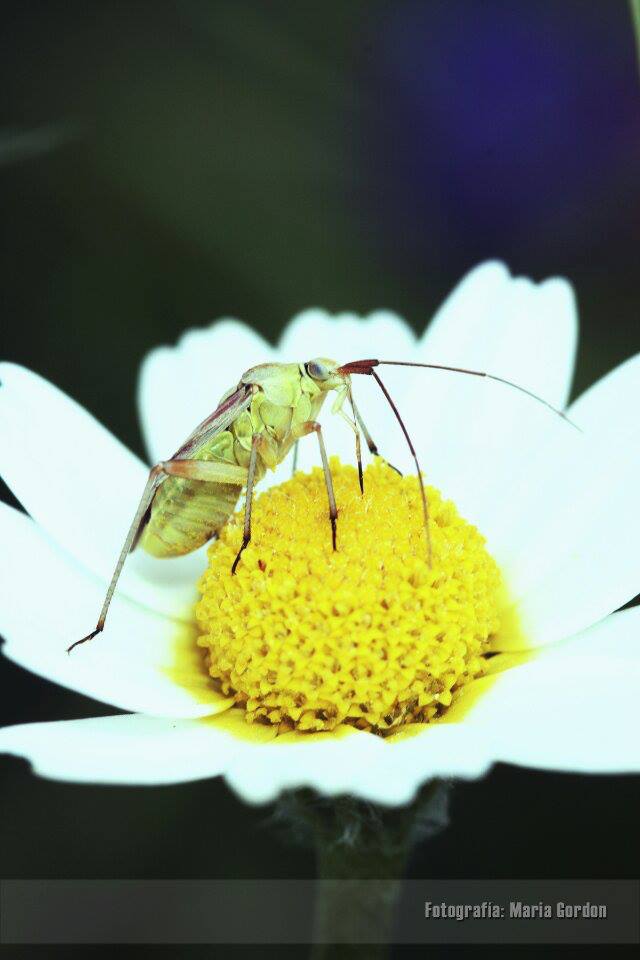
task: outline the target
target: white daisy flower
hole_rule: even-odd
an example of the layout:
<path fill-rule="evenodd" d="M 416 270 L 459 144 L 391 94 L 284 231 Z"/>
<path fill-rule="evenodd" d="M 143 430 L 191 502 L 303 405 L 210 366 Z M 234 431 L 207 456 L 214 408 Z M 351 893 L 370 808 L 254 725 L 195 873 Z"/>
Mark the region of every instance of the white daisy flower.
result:
<path fill-rule="evenodd" d="M 207 563 L 203 550 L 178 560 L 155 560 L 138 551 L 127 560 L 103 635 L 68 656 L 65 649 L 94 624 L 113 567 L 149 469 L 74 402 L 37 375 L 12 364 L 0 364 L 0 473 L 31 516 L 0 507 L 0 626 L 6 657 L 37 674 L 126 712 L 111 717 L 19 725 L 0 730 L 0 751 L 29 759 L 38 774 L 61 780 L 118 784 L 164 784 L 221 776 L 248 802 L 269 802 L 285 789 L 308 786 L 326 795 L 346 793 L 384 804 L 406 804 L 426 780 L 437 777 L 479 778 L 497 761 L 537 768 L 590 773 L 615 773 L 639 770 L 640 610 L 613 613 L 640 590 L 640 512 L 635 501 L 640 475 L 636 413 L 640 389 L 640 357 L 633 358 L 593 387 L 567 409 L 582 434 L 538 404 L 502 385 L 444 372 L 392 370 L 384 376 L 420 454 L 425 475 L 483 535 L 507 585 L 519 632 L 536 656 L 509 654 L 515 636 L 503 629 L 492 636 L 491 677 L 468 677 L 446 710 L 448 689 L 433 687 L 440 720 L 412 725 L 384 738 L 373 733 L 365 707 L 331 729 L 314 735 L 295 728 L 283 736 L 280 707 L 267 723 L 247 723 L 229 672 L 217 685 L 207 673 L 193 620 L 197 583 Z M 489 262 L 471 272 L 446 301 L 420 339 L 394 314 L 379 311 L 364 319 L 309 309 L 291 322 L 276 349 L 240 322 L 226 320 L 184 336 L 177 347 L 153 350 L 142 367 L 139 396 L 142 421 L 151 462 L 165 458 L 215 406 L 220 393 L 253 364 L 327 355 L 345 362 L 365 356 L 442 363 L 484 370 L 517 382 L 562 409 L 568 400 L 577 339 L 576 311 L 571 286 L 559 278 L 539 284 L 510 276 L 504 265 Z M 404 439 L 371 378 L 354 379 L 360 408 L 381 452 L 393 464 L 410 469 Z M 328 452 L 353 461 L 353 436 L 339 417 L 323 417 Z M 300 443 L 300 470 L 316 464 L 317 446 L 311 441 Z M 286 462 L 263 485 L 263 489 L 290 476 Z M 265 710 L 246 693 L 244 706 L 264 719 Z M 373 549 L 364 522 L 359 531 L 363 552 Z"/>

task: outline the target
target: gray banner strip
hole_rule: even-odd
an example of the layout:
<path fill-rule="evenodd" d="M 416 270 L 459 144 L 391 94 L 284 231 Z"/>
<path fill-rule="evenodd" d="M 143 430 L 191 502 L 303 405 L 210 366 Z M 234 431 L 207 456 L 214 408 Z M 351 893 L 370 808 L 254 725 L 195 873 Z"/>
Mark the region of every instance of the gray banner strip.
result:
<path fill-rule="evenodd" d="M 226 880 L 195 881 L 171 880 L 5 880 L 0 883 L 0 944 L 216 944 L 289 944 L 314 942 L 313 913 L 318 895 L 351 914 L 347 928 L 337 920 L 335 929 L 350 931 L 330 938 L 327 942 L 377 943 L 366 908 L 383 900 L 386 881 Z M 398 944 L 445 943 L 611 943 L 628 944 L 640 942 L 640 886 L 637 880 L 415 880 L 404 882 L 394 921 L 392 941 Z"/>

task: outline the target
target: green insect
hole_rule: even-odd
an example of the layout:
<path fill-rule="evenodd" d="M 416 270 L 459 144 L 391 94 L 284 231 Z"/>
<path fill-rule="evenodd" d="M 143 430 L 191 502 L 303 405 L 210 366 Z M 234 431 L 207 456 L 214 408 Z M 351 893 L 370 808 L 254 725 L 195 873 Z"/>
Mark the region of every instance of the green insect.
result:
<path fill-rule="evenodd" d="M 237 386 L 225 394 L 214 412 L 200 423 L 172 457 L 153 466 L 118 560 L 94 631 L 71 645 L 68 651 L 103 631 L 107 615 L 127 555 L 138 546 L 157 558 L 176 557 L 194 551 L 215 536 L 233 514 L 242 489 L 246 488 L 243 541 L 230 571 L 234 575 L 242 554 L 251 541 L 251 508 L 254 488 L 268 469 L 275 469 L 302 437 L 313 433 L 317 436 L 327 490 L 333 550 L 337 549 L 337 508 L 327 454 L 318 417 L 328 392 L 335 391 L 332 413 L 340 415 L 354 432 L 360 487 L 363 493 L 361 432 L 372 455 L 379 453 L 353 399 L 351 375 L 368 375 L 374 377 L 398 421 L 414 461 L 420 486 L 428 562 L 432 563 L 428 507 L 416 451 L 397 408 L 375 368 L 384 365 L 427 368 L 487 378 L 511 386 L 544 404 L 567 421 L 565 414 L 522 386 L 485 372 L 434 364 L 366 359 L 340 365 L 331 359 L 320 358 L 304 363 L 263 363 L 244 372 Z M 352 417 L 343 409 L 348 399 Z"/>

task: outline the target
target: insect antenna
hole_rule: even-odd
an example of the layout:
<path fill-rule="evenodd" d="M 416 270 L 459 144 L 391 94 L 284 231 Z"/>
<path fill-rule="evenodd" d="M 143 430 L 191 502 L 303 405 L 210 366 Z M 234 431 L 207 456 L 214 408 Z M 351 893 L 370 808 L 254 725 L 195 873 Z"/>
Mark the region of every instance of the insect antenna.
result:
<path fill-rule="evenodd" d="M 402 361 L 389 361 L 380 360 L 376 361 L 365 361 L 373 366 L 384 365 L 424 368 L 457 373 L 483 378 L 506 385 L 522 393 L 543 405 L 564 420 L 575 429 L 582 432 L 581 428 L 562 411 L 532 391 L 515 382 L 487 372 L 470 369 L 437 364 Z"/>
<path fill-rule="evenodd" d="M 417 455 L 409 434 L 396 405 L 381 379 L 375 370 L 371 369 L 371 374 L 379 385 L 393 412 L 403 432 L 416 467 L 422 503 L 425 531 L 427 541 L 428 555 L 428 561 L 430 568 L 432 565 L 432 547 L 430 530 L 429 525 L 429 515 L 427 499 L 420 466 Z"/>

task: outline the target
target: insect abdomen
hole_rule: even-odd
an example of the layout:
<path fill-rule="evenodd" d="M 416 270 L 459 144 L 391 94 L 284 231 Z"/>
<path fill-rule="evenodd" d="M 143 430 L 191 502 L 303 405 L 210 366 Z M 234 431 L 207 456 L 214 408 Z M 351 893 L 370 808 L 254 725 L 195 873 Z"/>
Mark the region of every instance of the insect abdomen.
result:
<path fill-rule="evenodd" d="M 140 547 L 153 556 L 160 558 L 174 557 L 190 553 L 207 542 L 227 521 L 235 509 L 242 487 L 229 484 L 208 484 L 183 478 L 169 477 L 157 491 L 150 516 L 139 541 Z"/>

